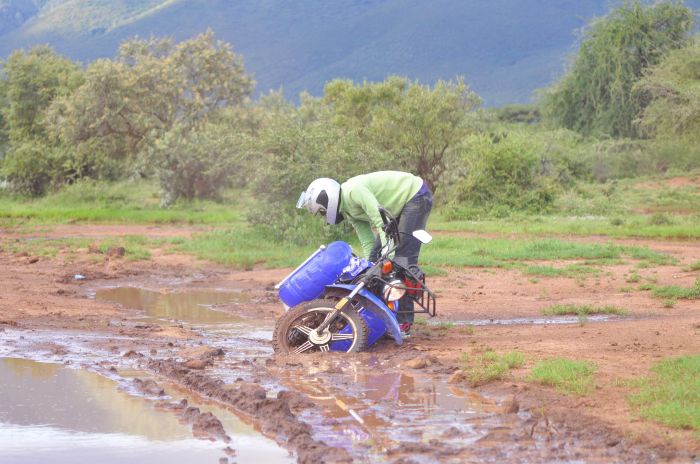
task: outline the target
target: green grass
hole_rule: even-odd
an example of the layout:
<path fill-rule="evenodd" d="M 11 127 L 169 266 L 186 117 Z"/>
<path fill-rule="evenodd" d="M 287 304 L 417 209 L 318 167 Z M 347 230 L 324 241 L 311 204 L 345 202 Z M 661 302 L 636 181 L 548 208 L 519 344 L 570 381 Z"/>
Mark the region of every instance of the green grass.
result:
<path fill-rule="evenodd" d="M 673 224 L 665 225 L 653 225 L 648 223 L 646 217 L 642 215 L 638 215 L 620 227 L 611 225 L 608 216 L 585 216 L 579 217 L 548 215 L 539 215 L 502 219 L 456 220 L 448 219 L 438 214 L 429 224 L 430 230 L 452 232 L 495 233 L 506 235 L 574 235 L 581 236 L 602 235 L 615 238 L 637 237 L 667 239 L 695 239 L 700 238 L 700 218 L 696 216 L 684 216 L 675 220 Z"/>
<path fill-rule="evenodd" d="M 663 301 L 663 306 L 666 308 L 673 308 L 676 304 L 676 299 L 672 298 L 668 298 Z"/>
<path fill-rule="evenodd" d="M 251 228 L 245 221 L 247 194 L 235 191 L 227 192 L 221 202 L 201 201 L 177 204 L 167 209 L 161 209 L 158 189 L 151 183 L 144 181 L 124 181 L 116 183 L 85 181 L 64 188 L 57 193 L 38 199 L 29 199 L 0 194 L 0 225 L 17 229 L 62 223 L 173 224 L 197 224 L 218 226 L 216 230 L 194 235 L 191 239 L 172 244 L 176 250 L 218 263 L 248 269 L 256 265 L 271 267 L 294 267 L 318 246 L 300 246 L 271 239 Z M 600 272 L 594 266 L 621 262 L 624 258 L 632 258 L 645 265 L 674 263 L 673 257 L 646 248 L 621 246 L 610 243 L 584 243 L 552 238 L 541 239 L 523 236 L 517 239 L 495 238 L 467 238 L 437 234 L 434 241 L 423 248 L 421 256 L 422 265 L 429 276 L 444 276 L 449 271 L 445 268 L 460 266 L 509 268 L 518 266 L 527 275 L 545 277 L 565 276 L 580 279 Z M 431 230 L 466 230 L 527 233 L 531 232 L 546 233 L 549 226 L 571 233 L 567 226 L 573 219 L 550 217 L 527 216 L 520 219 L 491 220 L 474 222 L 461 221 L 445 222 L 438 212 L 430 223 Z M 527 261 L 551 261 L 556 260 L 581 260 L 584 264 L 572 264 L 561 267 L 541 264 L 528 264 Z M 687 223 L 674 219 L 674 227 L 690 226 L 693 221 Z M 345 239 L 357 241 L 350 232 Z M 581 229 L 587 233 L 597 233 L 589 229 Z"/>
<path fill-rule="evenodd" d="M 700 238 L 700 191 L 692 185 L 670 186 L 665 180 L 676 175 L 698 176 L 694 173 L 669 173 L 663 176 L 656 176 L 614 180 L 604 183 L 578 183 L 568 191 L 557 196 L 549 214 L 530 214 L 518 211 L 511 211 L 503 218 L 493 218 L 487 210 L 471 210 L 467 208 L 447 209 L 434 215 L 430 225 L 433 230 L 455 231 L 525 235 L 603 235 L 611 237 L 638 237 L 687 239 Z"/>
<path fill-rule="evenodd" d="M 55 258 L 61 256 L 68 261 L 74 260 L 77 255 L 77 251 L 81 249 L 89 249 L 92 245 L 96 245 L 92 252 L 97 256 L 103 255 L 112 247 L 123 247 L 125 251 L 125 258 L 131 260 L 146 260 L 151 258 L 150 249 L 166 245 L 170 246 L 180 242 L 182 238 L 166 239 L 152 239 L 142 236 L 132 235 L 113 238 L 103 239 L 73 238 L 44 238 L 16 240 L 6 240 L 0 243 L 4 250 L 14 253 L 26 253 L 26 255 Z"/>
<path fill-rule="evenodd" d="M 511 369 L 520 368 L 524 363 L 524 354 L 514 351 L 501 354 L 491 350 L 487 350 L 480 355 L 471 357 L 464 353 L 461 360 L 463 364 L 462 370 L 466 377 L 470 385 L 475 386 L 483 385 L 496 380 L 501 380 L 507 377 Z"/>
<path fill-rule="evenodd" d="M 585 395 L 593 391 L 595 387 L 594 382 L 593 375 L 596 371 L 596 367 L 593 363 L 585 361 L 580 361 L 558 358 L 538 361 L 533 368 L 527 380 L 555 387 L 559 392 L 567 394 Z"/>
<path fill-rule="evenodd" d="M 168 209 L 161 208 L 158 190 L 152 183 L 142 181 L 136 182 L 125 181 L 116 183 L 85 181 L 66 187 L 54 194 L 37 199 L 30 199 L 0 194 L 0 226 L 15 226 L 25 224 L 53 224 L 73 222 L 82 222 L 168 224 L 220 224 L 241 223 L 244 218 L 236 192 L 229 192 L 220 203 L 209 201 L 199 201 L 179 203 Z"/>
<path fill-rule="evenodd" d="M 576 264 L 572 264 L 561 268 L 544 265 L 532 265 L 525 268 L 523 272 L 527 275 L 533 275 L 543 277 L 558 277 L 581 278 L 600 274 L 600 270 L 589 266 L 584 266 Z"/>
<path fill-rule="evenodd" d="M 513 267 L 524 261 L 535 260 L 588 259 L 616 259 L 627 254 L 638 253 L 646 255 L 643 259 L 666 260 L 665 256 L 651 251 L 642 253 L 635 247 L 623 247 L 611 244 L 591 244 L 551 239 L 537 240 L 531 239 L 513 240 L 480 238 L 467 241 L 453 237 L 438 236 L 428 245 L 422 247 L 421 260 L 422 266 L 429 276 L 447 275 L 446 267 L 464 266 L 485 267 Z M 295 266 L 315 250 L 316 246 L 301 246 L 272 240 L 244 223 L 239 222 L 230 228 L 197 234 L 177 247 L 179 251 L 193 254 L 200 258 L 227 265 L 246 268 L 259 264 L 269 267 L 284 267 Z M 545 266 L 528 266 L 525 271 L 534 275 L 564 275 L 573 277 L 598 274 L 598 269 L 579 265 L 571 265 L 561 269 Z M 355 243 L 355 236 L 347 236 L 351 243 Z"/>
<path fill-rule="evenodd" d="M 700 299 L 700 278 L 698 278 L 692 287 L 666 286 L 655 287 L 652 291 L 652 295 L 658 298 L 667 299 Z"/>
<path fill-rule="evenodd" d="M 455 326 L 453 322 L 446 321 L 442 321 L 435 324 L 432 324 L 431 327 L 436 330 L 448 330 L 454 328 Z"/>
<path fill-rule="evenodd" d="M 618 315 L 625 315 L 628 313 L 625 309 L 614 306 L 595 307 L 588 305 L 583 305 L 570 304 L 566 305 L 556 305 L 543 309 L 543 315 L 569 315 L 586 316 L 599 314 Z"/>
<path fill-rule="evenodd" d="M 700 431 L 700 355 L 693 355 L 663 360 L 652 368 L 652 375 L 641 379 L 641 390 L 629 397 L 630 402 L 637 410 L 641 417 L 659 422 L 676 428 Z"/>
<path fill-rule="evenodd" d="M 422 258 L 425 263 L 436 266 L 504 267 L 509 267 L 518 262 L 529 261 L 568 260 L 600 260 L 619 259 L 624 256 L 651 261 L 657 264 L 669 264 L 675 262 L 674 258 L 654 251 L 647 248 L 622 246 L 609 243 L 604 244 L 586 243 L 556 239 L 514 239 L 466 238 L 442 235 L 436 237 L 428 246 L 423 247 Z M 538 271 L 554 273 L 564 272 L 574 275 L 588 272 L 581 266 L 574 265 L 563 271 L 555 271 L 551 267 L 532 267 L 534 274 Z"/>
<path fill-rule="evenodd" d="M 688 269 L 691 271 L 700 271 L 700 261 L 695 261 L 688 266 Z"/>
<path fill-rule="evenodd" d="M 199 234 L 195 234 L 191 239 L 184 242 L 177 246 L 176 250 L 194 255 L 198 258 L 239 268 L 250 269 L 257 264 L 270 268 L 283 267 L 294 267 L 298 265 L 319 247 L 315 246 L 300 246 L 292 244 L 277 243 L 267 240 L 258 233 L 246 226 L 242 226 L 238 229 L 222 230 Z"/>

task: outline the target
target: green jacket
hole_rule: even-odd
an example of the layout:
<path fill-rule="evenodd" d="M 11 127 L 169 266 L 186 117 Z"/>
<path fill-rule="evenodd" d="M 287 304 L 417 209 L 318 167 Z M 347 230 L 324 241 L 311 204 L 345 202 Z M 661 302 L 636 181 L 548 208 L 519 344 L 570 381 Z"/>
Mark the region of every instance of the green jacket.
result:
<path fill-rule="evenodd" d="M 422 179 L 409 173 L 394 171 L 380 171 L 354 177 L 341 184 L 339 210 L 355 229 L 360 240 L 365 255 L 369 257 L 375 241 L 375 236 L 372 230 L 372 226 L 379 232 L 382 243 L 386 244 L 386 238 L 381 230 L 383 223 L 378 209 L 380 205 L 386 209 L 395 216 L 399 215 L 406 203 L 410 201 L 420 189 L 423 183 Z"/>

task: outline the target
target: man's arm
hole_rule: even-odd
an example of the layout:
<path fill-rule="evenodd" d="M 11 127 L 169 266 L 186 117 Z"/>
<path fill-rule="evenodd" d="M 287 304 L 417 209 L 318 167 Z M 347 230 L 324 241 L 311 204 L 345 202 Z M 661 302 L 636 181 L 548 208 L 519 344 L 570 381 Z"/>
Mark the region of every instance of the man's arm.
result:
<path fill-rule="evenodd" d="M 362 228 L 364 229 L 361 233 L 356 226 L 355 227 L 368 257 L 374 244 L 375 237 L 371 230 L 372 225 L 376 228 L 381 239 L 382 247 L 386 244 L 387 240 L 382 228 L 384 224 L 379 211 L 380 206 L 375 196 L 370 191 L 365 188 L 355 188 L 350 194 L 351 200 L 360 206 L 371 221 L 369 223 L 362 221 L 367 225 Z M 371 238 L 371 242 L 367 246 L 360 235 L 362 233 L 367 238 L 367 229 Z"/>
<path fill-rule="evenodd" d="M 365 257 L 369 258 L 375 242 L 375 237 L 373 232 L 369 223 L 365 221 L 355 220 L 350 220 L 350 222 L 354 228 L 357 234 L 361 244 Z"/>

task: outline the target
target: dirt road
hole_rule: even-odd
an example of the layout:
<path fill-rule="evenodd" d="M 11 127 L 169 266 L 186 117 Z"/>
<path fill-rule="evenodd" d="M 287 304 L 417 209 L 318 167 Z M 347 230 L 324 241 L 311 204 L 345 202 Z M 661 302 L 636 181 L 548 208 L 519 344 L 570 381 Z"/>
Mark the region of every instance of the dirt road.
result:
<path fill-rule="evenodd" d="M 634 264 L 605 265 L 601 275 L 583 282 L 561 277 L 529 279 L 515 269 L 459 269 L 431 282 L 439 297 L 439 318 L 419 327 L 402 348 L 383 340 L 370 352 L 357 355 L 273 357 L 266 340 L 275 318 L 283 311 L 271 288 L 288 270 L 234 271 L 184 256 L 154 253 L 150 261 L 133 262 L 118 256 L 97 255 L 82 249 L 74 262 L 0 251 L 0 338 L 4 355 L 80 365 L 101 372 L 121 373 L 129 369 L 142 369 L 155 385 L 175 384 L 180 396 L 160 406 L 182 417 L 183 409 L 176 399 L 207 398 L 235 413 L 292 452 L 300 462 L 570 462 L 694 462 L 700 455 L 698 433 L 674 429 L 638 418 L 627 400 L 629 390 L 624 381 L 648 373 L 651 366 L 663 358 L 700 353 L 700 315 L 697 300 L 680 300 L 670 309 L 647 292 L 623 290 Z M 585 396 L 566 395 L 525 379 L 536 360 L 554 357 L 590 360 L 597 365 L 595 392 Z M 505 379 L 472 388 L 456 374 L 465 356 L 488 350 L 523 352 L 526 362 Z M 638 270 L 662 285 L 692 285 L 698 273 L 684 268 L 700 258 L 700 247 L 696 243 L 644 241 L 648 247 L 677 257 L 678 264 Z M 569 304 L 615 305 L 629 310 L 628 316 L 600 322 L 582 321 L 571 324 L 538 324 L 543 309 L 556 303 Z M 61 226 L 59 235 L 99 238 L 108 233 L 129 233 L 128 228 L 90 230 L 90 226 Z M 199 426 L 210 438 L 224 436 L 215 420 Z M 37 233 L 1 233 L 0 240 L 23 240 Z M 163 228 L 157 234 L 189 236 L 193 231 Z M 188 308 L 209 305 L 200 317 Z M 128 290 L 104 295 L 105 288 Z M 208 310 L 227 316 L 214 320 Z"/>

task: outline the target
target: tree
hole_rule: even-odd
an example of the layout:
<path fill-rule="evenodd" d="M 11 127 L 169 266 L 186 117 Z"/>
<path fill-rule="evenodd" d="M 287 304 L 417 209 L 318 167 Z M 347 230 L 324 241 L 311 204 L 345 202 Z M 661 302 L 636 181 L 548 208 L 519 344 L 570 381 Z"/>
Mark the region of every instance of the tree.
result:
<path fill-rule="evenodd" d="M 551 162 L 542 151 L 542 143 L 529 133 L 514 132 L 500 134 L 477 134 L 470 137 L 464 142 L 463 150 L 464 176 L 458 180 L 452 191 L 452 206 L 465 205 L 478 209 L 495 208 L 490 214 L 509 213 L 512 209 L 540 211 L 549 207 L 554 199 L 560 183 L 558 167 L 550 166 Z"/>
<path fill-rule="evenodd" d="M 16 142 L 22 142 L 29 138 L 43 137 L 45 133 L 44 120 L 44 112 L 54 99 L 69 94 L 83 82 L 83 72 L 79 65 L 57 54 L 49 46 L 36 46 L 25 52 L 20 50 L 12 53 L 4 66 L 4 95 L 7 103 L 3 110 L 3 114 L 10 139 Z"/>
<path fill-rule="evenodd" d="M 4 116 L 5 109 L 8 105 L 7 99 L 5 94 L 6 80 L 3 70 L 3 63 L 0 59 L 0 166 L 6 150 L 8 141 L 7 134 L 7 129 Z"/>
<path fill-rule="evenodd" d="M 433 88 L 417 84 L 410 85 L 405 91 L 397 107 L 392 110 L 384 106 L 380 109 L 376 129 L 379 138 L 385 146 L 391 147 L 391 152 L 402 165 L 411 166 L 426 183 L 432 191 L 436 191 L 442 178 L 450 163 L 452 151 L 470 130 L 468 115 L 480 105 L 480 98 L 460 79 L 456 82 L 438 81 Z"/>
<path fill-rule="evenodd" d="M 658 65 L 652 68 L 635 86 L 635 94 L 645 108 L 638 125 L 645 134 L 667 140 L 679 138 L 694 146 L 700 143 L 700 43 L 694 42 L 689 46 L 672 52 Z"/>
<path fill-rule="evenodd" d="M 57 101 L 51 112 L 54 133 L 66 143 L 76 146 L 77 151 L 83 153 L 99 152 L 104 157 L 117 160 L 145 155 L 157 140 L 176 126 L 179 136 L 206 123 L 208 118 L 223 108 L 242 104 L 252 92 L 254 82 L 245 71 L 242 59 L 232 51 L 230 44 L 214 40 L 211 30 L 192 39 L 176 44 L 170 39 L 135 39 L 123 43 L 115 60 L 98 60 L 88 67 L 84 84 L 71 96 Z M 152 164 L 145 160 L 145 166 Z"/>
<path fill-rule="evenodd" d="M 2 161 L 1 173 L 14 191 L 31 195 L 41 195 L 50 184 L 58 184 L 64 181 L 70 168 L 67 158 L 68 154 L 56 141 L 48 138 L 47 134 L 45 113 L 50 104 L 56 99 L 69 94 L 82 83 L 83 73 L 80 66 L 57 54 L 47 46 L 37 46 L 27 52 L 19 51 L 13 53 L 3 67 L 2 81 L 0 85 L 0 110 L 1 114 L 0 145 L 4 136 L 8 137 L 7 150 Z M 0 155 L 4 148 L 0 147 Z"/>
<path fill-rule="evenodd" d="M 692 12 L 679 1 L 665 1 L 646 7 L 634 0 L 612 11 L 608 16 L 593 22 L 585 31 L 582 44 L 566 75 L 544 95 L 543 106 L 545 115 L 556 124 L 586 134 L 620 136 L 637 136 L 633 122 L 643 109 L 642 101 L 633 97 L 632 88 L 648 68 L 660 62 L 670 50 L 682 47 L 687 43 L 692 24 Z"/>
<path fill-rule="evenodd" d="M 249 140 L 246 132 L 224 121 L 216 121 L 199 125 L 194 129 L 177 124 L 153 143 L 147 158 L 153 161 L 163 195 L 162 206 L 169 206 L 180 198 L 191 200 L 198 198 L 219 199 L 219 194 L 222 188 L 229 186 L 242 165 Z"/>
<path fill-rule="evenodd" d="M 323 222 L 308 215 L 300 215 L 294 208 L 296 197 L 314 178 L 329 177 L 343 181 L 347 178 L 370 170 L 387 168 L 376 148 L 362 141 L 354 131 L 338 126 L 332 122 L 332 112 L 318 100 L 303 94 L 301 104 L 298 108 L 283 99 L 281 93 L 273 93 L 262 98 L 257 106 L 262 115 L 258 129 L 249 153 L 252 190 L 255 196 L 255 206 L 247 216 L 251 223 L 275 239 L 291 241 L 302 244 L 337 238 L 343 233 L 343 228 L 323 228 Z"/>
<path fill-rule="evenodd" d="M 433 191 L 437 189 L 443 175 L 448 167 L 458 142 L 471 131 L 470 116 L 480 105 L 480 99 L 461 78 L 456 81 L 439 81 L 432 87 L 397 77 L 391 77 L 380 83 L 367 83 L 356 85 L 349 81 L 333 81 L 326 86 L 323 102 L 331 108 L 334 124 L 355 132 L 363 140 L 372 145 L 380 152 L 385 164 L 393 167 L 404 166 L 421 177 Z"/>

